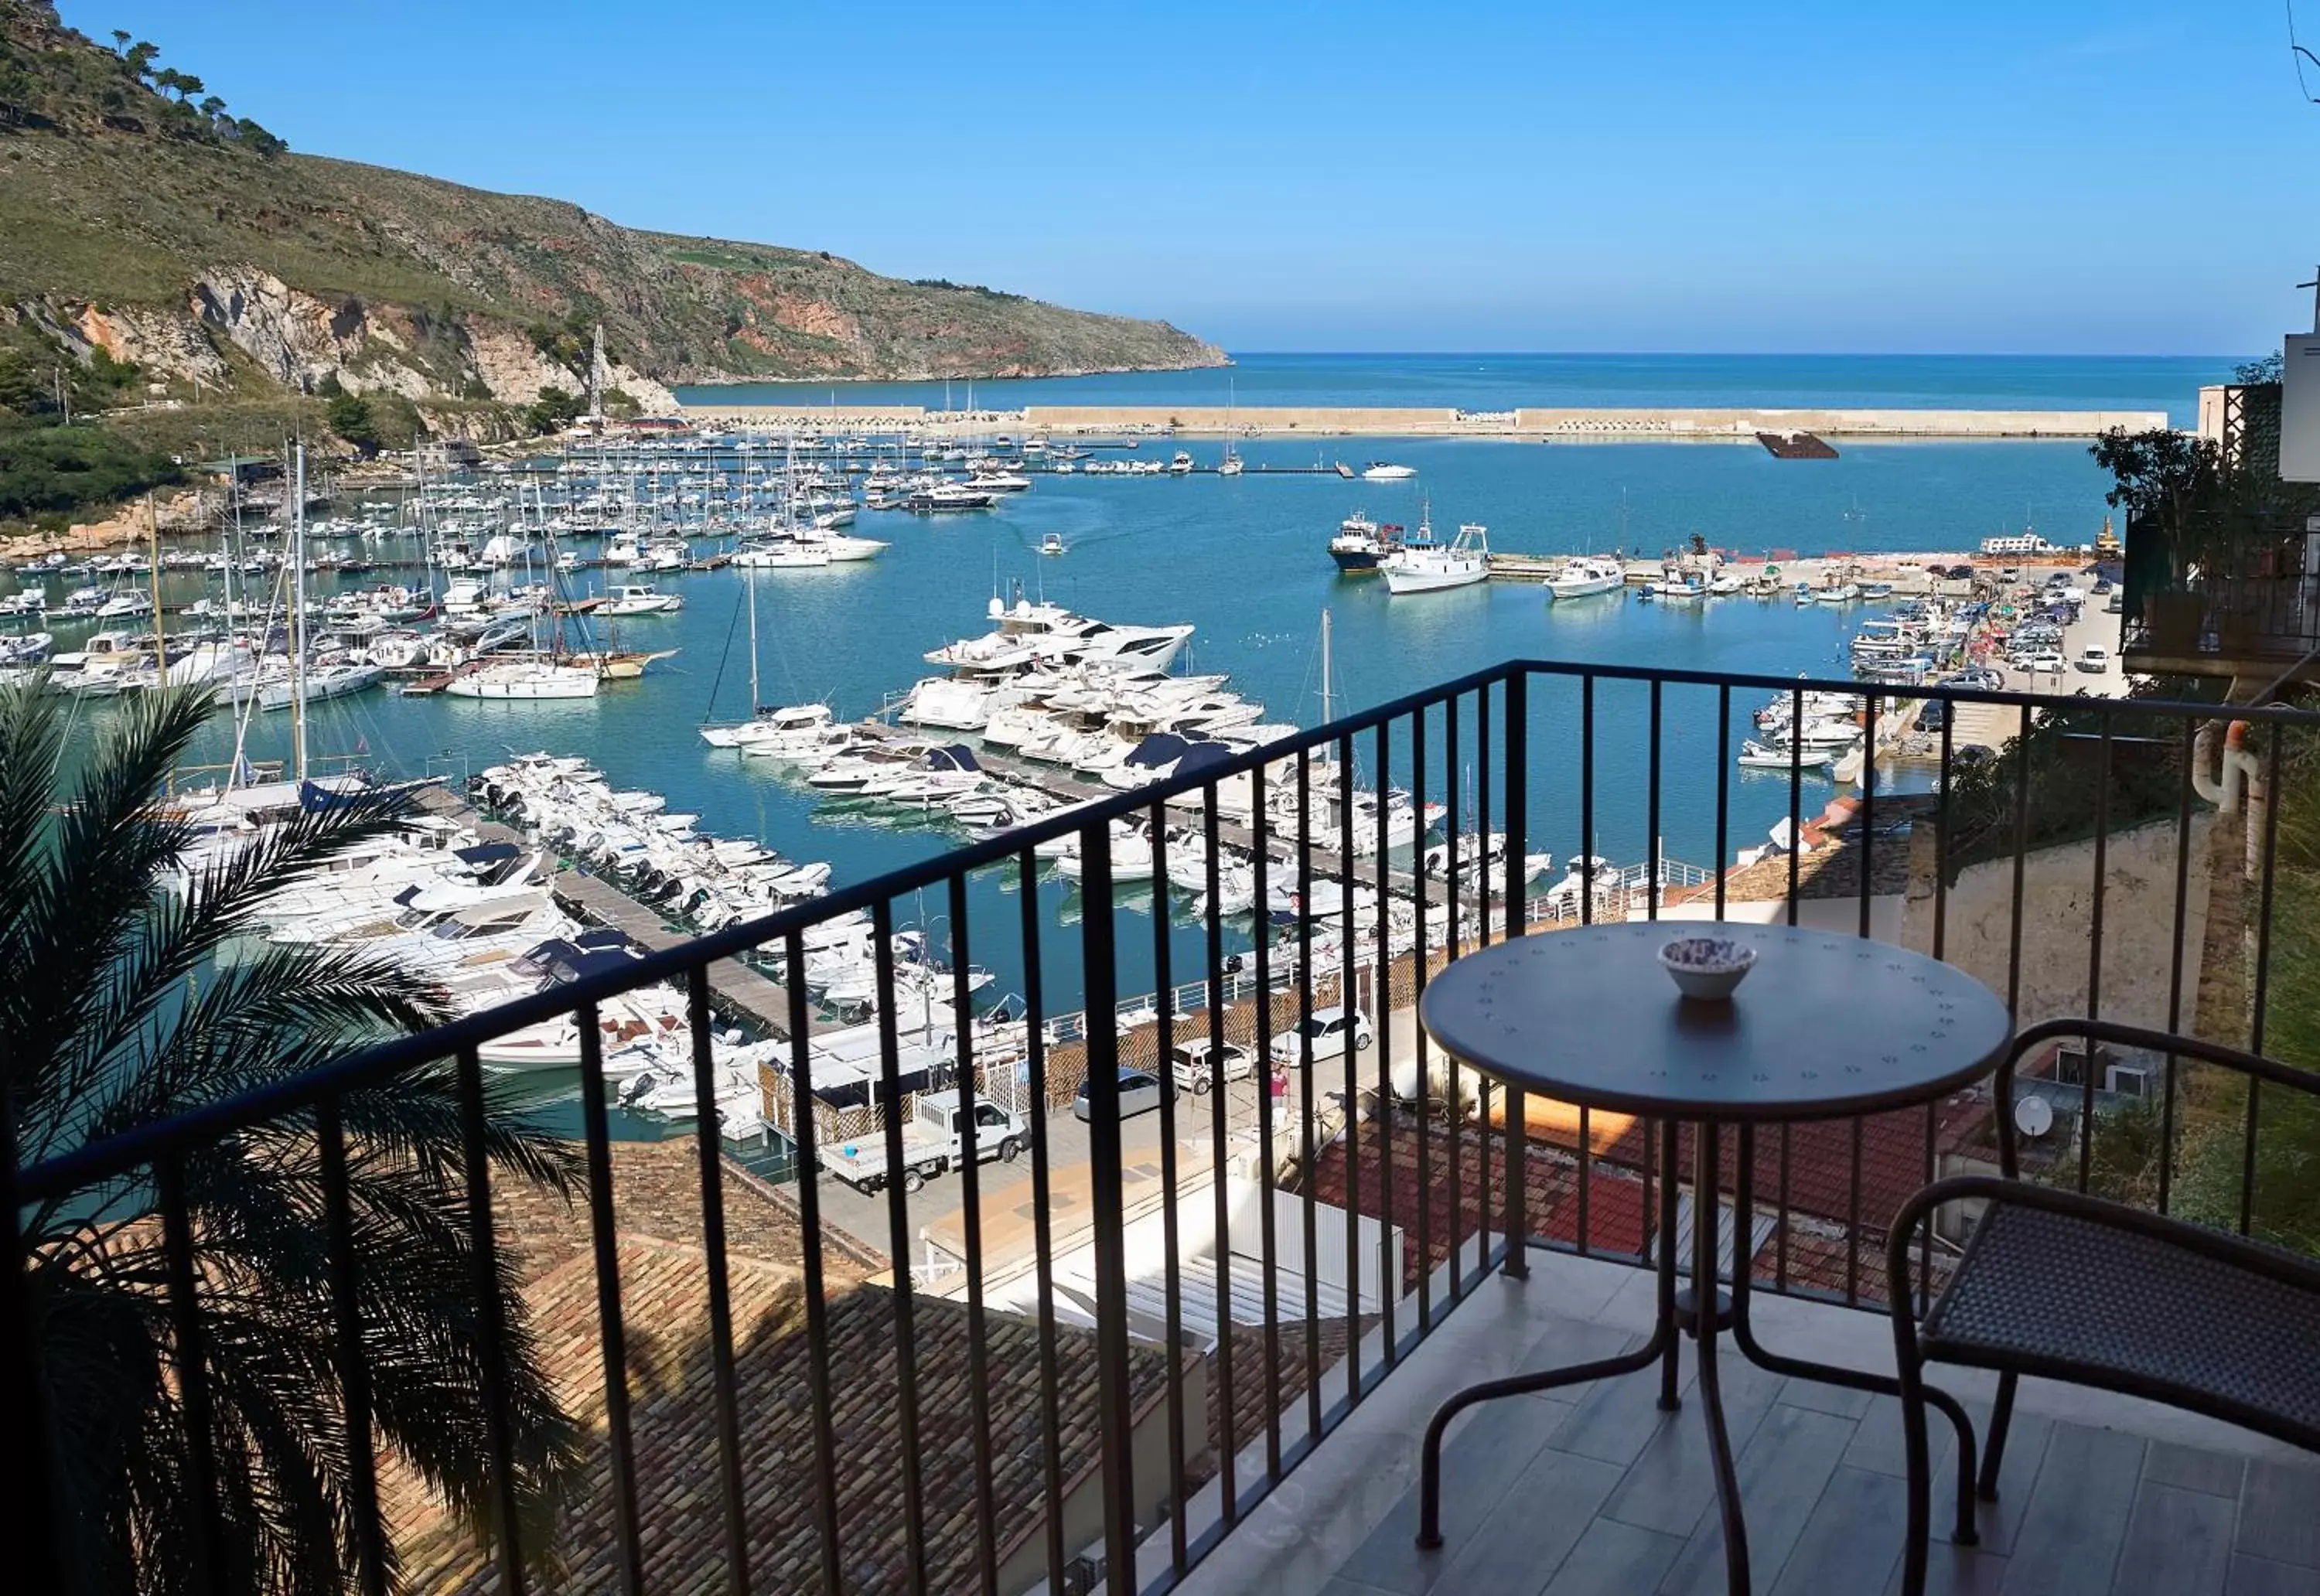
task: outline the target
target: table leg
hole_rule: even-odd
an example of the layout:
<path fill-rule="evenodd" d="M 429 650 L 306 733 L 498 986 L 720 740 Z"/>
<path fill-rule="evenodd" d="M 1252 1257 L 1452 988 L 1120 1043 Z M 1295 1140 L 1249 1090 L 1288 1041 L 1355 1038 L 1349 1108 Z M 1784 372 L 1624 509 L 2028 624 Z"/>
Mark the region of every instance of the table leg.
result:
<path fill-rule="evenodd" d="M 1696 1340 L 1701 1406 L 1716 1477 L 1730 1596 L 1749 1596 L 1751 1582 L 1745 1518 L 1721 1401 L 1716 1347 L 1718 1265 L 1718 1164 L 1720 1154 L 1720 1128 L 1710 1120 L 1697 1127 L 1694 1192 L 1693 1332 Z M 1743 1256 L 1735 1231 L 1735 1260 Z M 1735 1283 L 1742 1271 L 1735 1266 Z"/>
<path fill-rule="evenodd" d="M 1672 1326 L 1675 1319 L 1675 1276 L 1674 1261 L 1679 1214 L 1679 1188 L 1680 1123 L 1672 1118 L 1662 1121 L 1661 1183 L 1659 1195 L 1657 1296 L 1657 1317 L 1659 1323 Z M 1661 1391 L 1658 1405 L 1662 1411 L 1676 1411 L 1681 1405 L 1678 1393 L 1680 1336 L 1670 1335 L 1661 1365 Z"/>
<path fill-rule="evenodd" d="M 1439 1524 L 1441 1451 L 1448 1425 L 1466 1406 L 1503 1397 L 1533 1393 L 1594 1379 L 1626 1375 L 1662 1364 L 1663 1383 L 1662 1407 L 1675 1408 L 1675 1361 L 1682 1340 L 1675 1322 L 1676 1231 L 1675 1124 L 1672 1120 L 1664 1125 L 1666 1177 L 1663 1180 L 1661 1239 L 1657 1251 L 1655 1326 L 1645 1347 L 1605 1359 L 1477 1383 L 1454 1393 L 1434 1412 L 1421 1448 L 1420 1524 L 1416 1544 L 1422 1549 L 1436 1549 L 1443 1545 Z"/>
<path fill-rule="evenodd" d="M 1733 1335 L 1735 1347 L 1753 1363 L 1769 1372 L 1875 1393 L 1899 1396 L 1901 1388 L 1897 1378 L 1786 1356 L 1763 1347 L 1755 1336 L 1748 1308 L 1752 1293 L 1751 1271 L 1735 1263 L 1732 1296 Z M 1952 1537 L 1956 1545 L 1977 1546 L 1974 1432 L 1971 1418 L 1953 1396 L 1932 1385 L 1923 1387 L 1925 1400 L 1947 1416 L 1957 1436 L 1957 1517 Z M 1741 1127 L 1735 1201 L 1735 1261 L 1750 1251 L 1740 1238 L 1753 1238 L 1754 1127 Z"/>

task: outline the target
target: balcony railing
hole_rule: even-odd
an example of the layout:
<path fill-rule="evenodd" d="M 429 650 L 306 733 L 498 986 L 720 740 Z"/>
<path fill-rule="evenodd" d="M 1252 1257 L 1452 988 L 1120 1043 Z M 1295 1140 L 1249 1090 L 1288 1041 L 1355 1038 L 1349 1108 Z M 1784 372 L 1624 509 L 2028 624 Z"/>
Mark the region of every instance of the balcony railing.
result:
<path fill-rule="evenodd" d="M 2259 1047 L 2275 957 L 2273 840 L 2283 743 L 2320 716 L 2252 710 L 2260 753 L 2234 739 L 2245 816 L 2203 800 L 2213 707 L 1515 661 L 1310 730 L 1223 766 L 1075 809 L 582 981 L 344 1059 L 289 1082 L 5 1171 L 12 1256 L 24 1257 L 14 1215 L 100 1188 L 135 1192 L 171 1260 L 147 1327 L 196 1463 L 182 1512 L 205 1526 L 221 1511 L 207 1350 L 222 1291 L 185 1193 L 187 1164 L 261 1128 L 320 1147 L 332 1356 L 318 1381 L 344 1428 L 345 1556 L 361 1585 L 523 1590 L 555 1570 L 589 1588 L 1137 1590 L 1139 1545 L 1166 1588 L 1217 1545 L 1495 1268 L 1522 1275 L 1533 1245 L 1640 1263 L 1654 1254 L 1658 1182 L 1654 1128 L 1504 1097 L 1434 1052 L 1409 1017 L 1431 973 L 1481 942 L 1606 918 L 1775 918 L 1904 941 L 1971 969 L 2005 995 L 2022 1023 L 2068 1011 L 2225 1033 Z M 377 1442 L 346 1182 L 349 1157 L 387 1157 L 349 1129 L 351 1096 L 452 1060 L 467 1136 L 462 1179 L 476 1280 L 510 1267 L 522 1279 L 530 1336 L 581 1430 L 580 1483 L 550 1522 L 520 1510 L 506 1336 L 487 1338 L 480 1384 L 493 1490 L 473 1513 L 447 1513 Z M 1745 1261 L 1765 1289 L 1865 1307 L 1882 1302 L 1883 1222 L 1918 1183 L 1986 1156 L 1989 1104 L 1972 1100 L 1768 1135 L 1742 1154 L 1759 1217 Z M 2260 1103 L 2220 1103 L 2168 1059 L 2059 1058 L 2039 1084 L 2057 1111 L 2047 1175 L 2182 1206 L 2193 1127 L 2225 1115 L 2245 1165 L 2217 1222 L 2263 1229 Z M 487 1165 L 485 1044 L 566 1013 L 580 1020 L 584 1179 L 568 1214 Z M 678 1161 L 612 1143 L 599 1008 L 621 993 L 671 981 L 687 991 L 696 1129 Z M 779 960 L 786 1033 L 764 1094 L 794 1153 L 794 1183 L 770 1188 L 728 1156 L 719 1131 L 713 973 L 748 954 Z M 84 1441 L 47 1423 L 39 1311 L 14 1270 L 0 1310 L 17 1491 L 0 1510 L 27 1590 L 106 1582 L 71 1564 L 43 1483 Z M 864 911 L 877 948 L 876 1079 L 835 1090 L 802 972 L 814 928 Z M 1849 693 L 1872 748 L 1856 797 L 1789 768 L 1735 770 L 1753 706 Z M 949 925 L 947 1016 L 898 1005 L 893 936 L 933 903 Z M 909 1166 L 922 1094 L 957 1092 L 961 1145 L 948 1172 L 856 1190 L 838 1168 Z M 1145 827 L 1156 883 L 1197 849 L 1206 911 L 1186 921 L 1180 888 L 1124 895 L 1114 822 Z M 1077 843 L 1079 923 L 1058 929 L 1035 890 L 1046 842 Z M 969 962 L 1002 957 L 1022 973 L 1020 1024 L 977 1014 Z M 1440 843 L 1410 850 L 1359 791 L 1443 804 Z M 1351 1001 L 1375 1040 L 1316 1057 L 1314 1014 Z M 1255 931 L 1225 911 L 1225 854 L 1237 839 L 1251 857 Z M 1157 1110 L 1123 1120 L 1122 1070 L 1157 1074 Z M 1267 878 L 1299 889 L 1294 929 L 1270 933 Z M 1534 844 L 1575 847 L 1573 871 L 1533 877 Z M 1773 830 L 1799 845 L 1735 866 L 1736 847 Z M 1294 1061 L 1275 1090 L 1264 1061 L 1276 1037 Z M 1950 1242 L 1918 1238 L 1926 1277 Z"/>

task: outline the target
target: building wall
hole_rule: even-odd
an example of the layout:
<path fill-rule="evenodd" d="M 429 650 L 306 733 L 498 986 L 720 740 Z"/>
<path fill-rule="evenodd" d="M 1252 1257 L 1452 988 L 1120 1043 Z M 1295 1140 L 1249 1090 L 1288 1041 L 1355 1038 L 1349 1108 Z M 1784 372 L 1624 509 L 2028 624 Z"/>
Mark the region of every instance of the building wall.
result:
<path fill-rule="evenodd" d="M 2180 950 L 2183 962 L 2182 1004 L 2170 1027 L 2170 993 L 2178 942 L 2174 931 L 2178 829 L 2173 818 L 2109 836 L 2103 880 L 2103 940 L 2098 1001 L 2099 1017 L 2162 1029 L 2189 1028 L 2198 995 L 2209 900 L 2208 838 L 2216 818 L 2204 811 L 2192 816 Z M 2017 1025 L 2089 1013 L 2095 848 L 2092 839 L 2034 851 L 2024 862 L 2020 979 Z M 2013 924 L 2013 862 L 2000 859 L 1968 867 L 1946 893 L 1944 957 L 2007 995 Z M 1936 902 L 1932 862 L 1934 839 L 1928 828 L 1918 836 L 1900 944 L 1929 954 L 1933 949 Z"/>

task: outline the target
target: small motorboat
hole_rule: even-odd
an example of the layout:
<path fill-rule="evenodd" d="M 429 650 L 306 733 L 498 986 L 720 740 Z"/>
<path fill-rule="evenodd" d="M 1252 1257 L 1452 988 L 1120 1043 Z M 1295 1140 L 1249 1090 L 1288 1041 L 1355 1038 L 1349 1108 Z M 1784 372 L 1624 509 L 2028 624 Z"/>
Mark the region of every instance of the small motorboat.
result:
<path fill-rule="evenodd" d="M 1066 553 L 1066 548 L 1059 533 L 1050 531 L 1044 536 L 1039 546 L 1039 553 L 1044 556 L 1061 556 Z"/>

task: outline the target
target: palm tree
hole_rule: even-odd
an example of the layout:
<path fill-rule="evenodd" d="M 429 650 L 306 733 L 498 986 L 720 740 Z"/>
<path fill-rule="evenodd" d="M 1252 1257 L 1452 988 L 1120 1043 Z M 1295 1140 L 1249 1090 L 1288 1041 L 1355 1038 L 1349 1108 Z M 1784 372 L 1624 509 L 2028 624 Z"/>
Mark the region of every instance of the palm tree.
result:
<path fill-rule="evenodd" d="M 323 1159 L 312 1113 L 288 1114 L 184 1155 L 181 1175 L 195 1257 L 197 1313 L 213 1411 L 207 1471 L 195 1465 L 173 1332 L 165 1244 L 150 1179 L 122 1178 L 25 1209 L 26 1289 L 51 1457 L 48 1473 L 64 1575 L 85 1591 L 166 1596 L 200 1587 L 199 1481 L 213 1478 L 223 1589 L 319 1595 L 356 1586 L 356 1465 L 385 1451 L 474 1521 L 486 1521 L 494 1498 L 483 1371 L 488 1326 L 501 1322 L 523 1544 L 532 1552 L 577 1459 L 577 1438 L 542 1369 L 506 1250 L 489 1293 L 476 1291 L 464 1192 L 467 1175 L 457 1069 L 439 1064 L 344 1095 L 340 1106 L 357 1269 L 354 1294 L 373 1428 L 349 1434 L 328 1267 Z M 440 989 L 360 951 L 252 941 L 253 916 L 265 900 L 341 850 L 393 827 L 399 803 L 387 797 L 295 816 L 168 893 L 160 885 L 187 849 L 188 828 L 152 802 L 210 709 L 204 692 L 159 690 L 125 701 L 68 775 L 67 701 L 33 685 L 0 689 L 0 1058 L 22 1167 L 104 1137 L 293 1078 L 388 1034 L 440 1022 L 449 1011 Z M 487 1095 L 485 1145 L 494 1178 L 567 1185 L 570 1155 Z"/>

